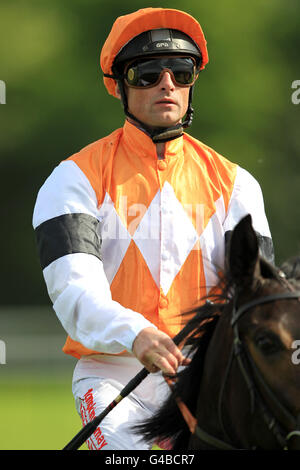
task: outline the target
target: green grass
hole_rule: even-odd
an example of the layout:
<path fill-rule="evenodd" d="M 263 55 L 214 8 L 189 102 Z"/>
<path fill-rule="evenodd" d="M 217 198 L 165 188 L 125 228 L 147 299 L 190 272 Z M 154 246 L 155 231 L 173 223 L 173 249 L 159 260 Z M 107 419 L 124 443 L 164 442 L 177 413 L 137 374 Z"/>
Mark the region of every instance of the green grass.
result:
<path fill-rule="evenodd" d="M 22 377 L 6 378 L 0 377 L 0 450 L 61 450 L 81 428 L 81 420 L 77 414 L 71 389 L 71 382 L 69 378 L 48 379 L 37 376 L 29 377 L 22 374 Z M 81 449 L 87 449 L 84 444 Z"/>

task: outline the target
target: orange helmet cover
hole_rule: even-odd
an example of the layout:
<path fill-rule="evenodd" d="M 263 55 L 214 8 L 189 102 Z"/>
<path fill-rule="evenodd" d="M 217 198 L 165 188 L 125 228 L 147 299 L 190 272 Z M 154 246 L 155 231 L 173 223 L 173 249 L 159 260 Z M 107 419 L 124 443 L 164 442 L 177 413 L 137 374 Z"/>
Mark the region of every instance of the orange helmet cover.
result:
<path fill-rule="evenodd" d="M 151 8 L 145 8 L 130 14 L 118 17 L 114 23 L 101 51 L 100 62 L 103 73 L 111 75 L 113 62 L 120 51 L 130 40 L 142 33 L 149 30 L 162 28 L 175 29 L 181 31 L 191 37 L 200 49 L 202 56 L 202 62 L 200 70 L 204 69 L 208 61 L 208 55 L 205 38 L 200 24 L 190 15 L 177 9 Z M 104 77 L 104 84 L 110 94 L 116 97 L 114 79 Z"/>

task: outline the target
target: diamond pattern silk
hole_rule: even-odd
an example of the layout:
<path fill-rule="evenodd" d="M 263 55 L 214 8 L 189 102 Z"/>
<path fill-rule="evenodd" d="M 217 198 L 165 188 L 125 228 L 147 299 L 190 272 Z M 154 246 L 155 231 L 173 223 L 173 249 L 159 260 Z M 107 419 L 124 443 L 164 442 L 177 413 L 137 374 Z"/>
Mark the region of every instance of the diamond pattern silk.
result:
<path fill-rule="evenodd" d="M 124 306 L 139 312 L 161 329 L 172 336 L 178 332 L 182 325 L 182 312 L 195 306 L 201 297 L 206 294 L 210 284 L 215 284 L 222 259 L 224 239 L 222 225 L 233 188 L 236 171 L 236 166 L 194 139 L 185 135 L 166 144 L 164 160 L 158 159 L 155 145 L 145 133 L 126 121 L 124 128 L 93 144 L 71 158 L 88 178 L 97 196 L 99 205 L 100 235 L 102 242 L 101 251 L 105 273 L 109 281 L 113 298 Z M 215 244 L 219 245 L 219 250 L 212 249 Z"/>

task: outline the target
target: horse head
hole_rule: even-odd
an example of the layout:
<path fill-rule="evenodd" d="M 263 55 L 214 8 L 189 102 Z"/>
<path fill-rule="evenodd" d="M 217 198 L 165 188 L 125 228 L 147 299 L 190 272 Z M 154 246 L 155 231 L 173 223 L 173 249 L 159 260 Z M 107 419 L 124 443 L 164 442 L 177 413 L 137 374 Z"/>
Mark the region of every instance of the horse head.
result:
<path fill-rule="evenodd" d="M 208 349 L 204 375 L 201 386 L 201 397 L 198 402 L 198 410 L 201 416 L 200 405 L 204 393 L 208 391 L 210 382 L 219 388 L 218 397 L 218 413 L 212 419 L 214 430 L 220 438 L 233 443 L 238 448 L 261 448 L 265 449 L 290 448 L 300 449 L 299 417 L 300 411 L 300 367 L 293 361 L 294 347 L 300 339 L 300 286 L 298 280 L 286 275 L 283 270 L 271 265 L 260 257 L 258 238 L 252 226 L 250 216 L 245 216 L 235 228 L 230 239 L 225 275 L 227 290 L 231 290 L 231 299 L 225 308 Z M 218 362 L 216 352 L 221 356 L 222 352 L 223 347 L 223 356 L 221 360 L 222 371 L 219 375 L 219 381 L 212 377 L 211 370 L 218 370 Z M 291 267 L 299 262 L 295 257 L 292 263 L 285 263 L 285 271 L 294 274 L 300 270 Z M 195 445 L 194 438 L 191 445 Z"/>
<path fill-rule="evenodd" d="M 193 431 L 187 427 L 173 394 L 151 419 L 136 428 L 149 440 L 156 438 L 171 440 L 173 448 L 177 450 L 188 449 L 300 449 L 300 369 L 294 347 L 300 345 L 300 263 L 296 258 L 285 263 L 280 270 L 260 257 L 258 236 L 253 228 L 250 214 L 239 222 L 231 234 L 228 246 L 225 271 L 220 280 L 220 296 L 215 295 L 197 310 L 194 317 L 185 328 L 187 338 L 192 347 L 192 362 L 179 376 L 173 393 L 187 405 L 195 419 L 196 425 Z"/>

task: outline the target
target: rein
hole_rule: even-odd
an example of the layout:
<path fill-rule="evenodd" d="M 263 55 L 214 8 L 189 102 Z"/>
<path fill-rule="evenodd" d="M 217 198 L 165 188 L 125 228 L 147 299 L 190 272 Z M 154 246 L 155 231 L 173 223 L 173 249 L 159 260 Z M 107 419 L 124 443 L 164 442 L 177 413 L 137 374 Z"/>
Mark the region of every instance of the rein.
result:
<path fill-rule="evenodd" d="M 233 446 L 207 433 L 207 432 L 200 428 L 195 417 L 192 414 L 188 408 L 178 395 L 175 394 L 174 397 L 177 404 L 187 425 L 188 425 L 191 434 L 195 435 L 202 441 L 207 443 L 216 448 L 223 450 L 237 450 Z M 165 380 L 173 392 L 174 379 L 167 376 L 163 376 Z"/>
<path fill-rule="evenodd" d="M 277 441 L 284 450 L 287 450 L 288 441 L 293 437 L 300 437 L 300 414 L 296 419 L 278 399 L 274 393 L 265 381 L 257 367 L 252 357 L 239 335 L 238 322 L 244 313 L 256 306 L 279 300 L 296 299 L 300 300 L 300 291 L 293 291 L 291 292 L 274 294 L 262 297 L 248 302 L 238 308 L 234 305 L 232 313 L 231 325 L 233 329 L 233 343 L 218 401 L 218 410 L 219 420 L 224 434 L 229 441 L 231 441 L 225 429 L 222 414 L 222 398 L 233 360 L 236 359 L 239 366 L 240 371 L 246 382 L 250 396 L 251 414 L 255 409 L 255 403 L 258 404 L 264 420 L 268 427 L 275 437 Z M 224 450 L 238 450 L 240 449 L 208 433 L 199 426 L 197 421 L 180 398 L 175 393 L 175 400 L 188 426 L 191 433 L 196 436 L 203 442 L 217 449 Z M 258 391 L 257 383 L 272 404 L 272 408 L 276 410 L 281 416 L 280 423 L 275 417 L 268 407 Z M 165 377 L 166 381 L 172 390 L 172 379 Z M 289 432 L 284 431 L 285 427 L 295 429 Z"/>

